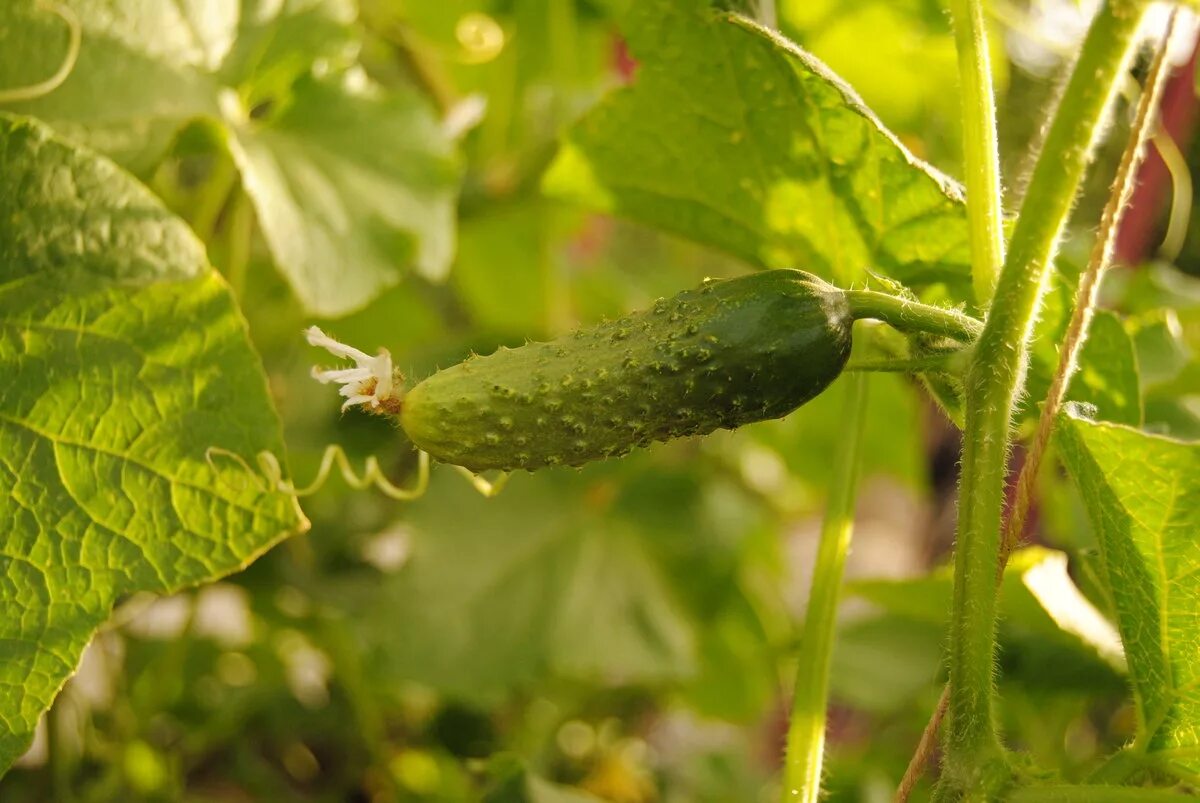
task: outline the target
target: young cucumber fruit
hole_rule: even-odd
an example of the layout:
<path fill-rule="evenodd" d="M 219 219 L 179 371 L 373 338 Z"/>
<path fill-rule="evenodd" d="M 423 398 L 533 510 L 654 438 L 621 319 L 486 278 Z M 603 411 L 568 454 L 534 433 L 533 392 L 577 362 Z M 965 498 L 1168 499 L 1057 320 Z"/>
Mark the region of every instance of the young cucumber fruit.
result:
<path fill-rule="evenodd" d="M 581 464 L 626 453 L 636 446 L 781 417 L 819 394 L 840 374 L 850 354 L 853 318 L 845 293 L 811 274 L 795 270 L 770 270 L 734 279 L 706 281 L 701 287 L 655 303 L 652 308 L 553 340 L 475 357 L 430 376 L 404 394 L 399 422 L 414 444 L 437 459 L 477 471 Z"/>

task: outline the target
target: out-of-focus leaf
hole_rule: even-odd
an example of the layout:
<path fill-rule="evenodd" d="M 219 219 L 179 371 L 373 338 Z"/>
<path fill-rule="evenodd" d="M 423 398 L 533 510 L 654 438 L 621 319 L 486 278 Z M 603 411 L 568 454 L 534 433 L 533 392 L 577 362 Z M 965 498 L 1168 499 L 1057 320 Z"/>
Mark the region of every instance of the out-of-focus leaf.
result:
<path fill-rule="evenodd" d="M 353 67 L 356 47 L 350 26 L 355 13 L 350 0 L 288 0 L 276 4 L 252 0 L 186 0 L 167 4 L 154 0 L 63 0 L 83 30 L 78 64 L 61 87 L 39 99 L 12 105 L 15 110 L 40 117 L 141 173 L 156 165 L 181 127 L 197 117 L 221 120 L 230 133 L 230 146 L 278 267 L 309 311 L 333 317 L 361 307 L 412 269 L 432 279 L 444 278 L 452 258 L 459 170 L 451 142 L 424 99 L 414 92 L 385 92 Z M 0 5 L 0 86 L 24 86 L 53 73 L 64 54 L 65 23 L 31 0 Z M 335 75 L 317 78 L 316 64 Z"/>
<path fill-rule="evenodd" d="M 1117 316 L 1106 311 L 1097 311 L 1093 317 L 1087 339 L 1080 355 L 1077 370 L 1071 381 L 1066 396 L 1068 400 L 1089 403 L 1095 408 L 1097 419 L 1134 426 L 1141 426 L 1143 414 L 1138 364 L 1132 341 Z"/>
<path fill-rule="evenodd" d="M 268 395 L 262 369 L 228 289 L 205 261 L 203 247 L 147 190 L 109 161 L 56 140 L 42 124 L 0 114 L 0 377 L 0 517 L 5 534 L 0 573 L 0 769 L 7 767 L 29 740 L 38 718 L 75 668 L 84 647 L 118 598 L 140 590 L 162 592 L 213 579 L 241 568 L 289 532 L 306 524 L 291 496 L 264 488 L 258 475 L 247 470 L 261 450 L 284 455 L 279 422 Z"/>
<path fill-rule="evenodd" d="M 731 252 L 755 264 L 771 267 L 800 267 L 844 283 L 861 278 L 868 267 L 915 286 L 944 282 L 956 298 L 967 299 L 970 285 L 966 219 L 960 191 L 955 183 L 914 157 L 879 122 L 852 91 L 815 58 L 743 18 L 711 10 L 703 1 L 648 0 L 632 4 L 623 24 L 630 44 L 641 63 L 634 86 L 613 93 L 569 132 L 543 183 L 548 191 L 599 210 L 631 217 Z"/>
<path fill-rule="evenodd" d="M 1119 318 L 1110 312 L 1099 310 L 1093 316 L 1088 335 L 1066 394 L 1068 400 L 1088 403 L 1094 407 L 1097 419 L 1135 426 L 1141 426 L 1143 415 L 1138 362 L 1133 343 Z M 1035 359 L 1028 385 L 1029 399 L 1038 403 L 1044 399 L 1056 368 L 1066 320 L 1063 332 L 1041 332 L 1034 350 Z M 1041 409 L 1035 404 L 1026 408 L 1031 415 Z"/>
<path fill-rule="evenodd" d="M 1143 418 L 1142 389 L 1144 374 L 1134 342 L 1126 331 L 1124 323 L 1114 313 L 1101 309 L 1094 312 L 1086 340 L 1066 395 L 1067 400 L 1085 402 L 1094 406 L 1097 419 L 1137 426 L 1141 425 Z M 1052 274 L 1036 326 L 1027 390 L 1029 402 L 1022 411 L 1029 416 L 1037 416 L 1060 358 L 1060 352 L 1073 311 L 1077 277 L 1070 277 L 1056 270 Z"/>
<path fill-rule="evenodd" d="M 898 376 L 879 375 L 872 378 L 864 438 L 868 448 L 864 456 L 863 470 L 865 475 L 887 475 L 913 489 L 923 489 L 927 481 L 926 470 L 920 461 L 922 446 L 922 413 L 918 391 L 910 381 Z M 747 434 L 775 450 L 784 460 L 790 475 L 799 477 L 814 488 L 824 488 L 829 479 L 828 460 L 842 435 L 844 404 L 843 379 L 839 379 L 835 385 L 782 420 L 757 424 L 747 430 Z"/>
<path fill-rule="evenodd" d="M 940 135 L 949 142 L 961 136 L 958 123 L 959 98 L 956 55 L 949 19 L 940 6 L 930 13 L 930 4 L 920 1 L 878 0 L 848 4 L 818 0 L 783 0 L 780 15 L 785 33 L 794 31 L 802 45 L 824 61 L 861 94 L 883 120 L 906 131 L 922 132 L 936 122 L 948 130 Z M 1003 72 L 993 78 L 1003 87 Z M 1002 68 L 1007 62 L 997 58 L 994 65 Z M 862 47 L 868 40 L 872 47 Z"/>
<path fill-rule="evenodd" d="M 500 757 L 492 759 L 489 774 L 492 779 L 491 786 L 482 799 L 482 803 L 601 803 L 600 799 L 580 790 L 551 783 L 535 775 L 527 769 L 516 758 Z"/>
<path fill-rule="evenodd" d="M 1001 591 L 1001 627 L 1003 637 L 1024 642 L 1042 642 L 1052 647 L 1100 660 L 1117 671 L 1124 669 L 1119 643 L 1111 625 L 1074 586 L 1065 570 L 1066 560 L 1062 553 L 1033 546 L 1014 553 L 1006 569 Z M 950 614 L 953 580 L 951 570 L 944 568 L 924 577 L 896 581 L 884 580 L 859 581 L 849 584 L 847 593 L 876 603 L 890 613 L 928 622 L 946 623 Z"/>
<path fill-rule="evenodd" d="M 304 77 L 293 85 L 281 111 L 263 125 L 247 119 L 233 125 L 230 145 L 271 251 L 304 305 L 317 314 L 338 315 L 362 306 L 400 279 L 399 265 L 408 264 L 430 279 L 443 279 L 453 257 L 457 173 L 452 146 L 420 97 L 410 92 L 385 92 L 350 75 L 337 80 Z"/>
<path fill-rule="evenodd" d="M 1079 800 L 1086 800 L 1090 803 L 1175 803 L 1192 798 L 1189 794 L 1163 789 L 1094 785 L 1057 785 L 1053 786 L 1031 786 L 1016 790 L 1005 799 L 1014 803 L 1068 803 Z"/>
<path fill-rule="evenodd" d="M 502 334 L 532 337 L 546 334 L 553 302 L 553 273 L 556 268 L 551 257 L 549 231 L 555 227 L 555 217 L 549 204 L 543 201 L 496 208 L 489 213 L 465 221 L 461 229 L 452 282 L 477 325 Z"/>
<path fill-rule="evenodd" d="M 1137 351 L 1145 395 L 1145 426 L 1147 430 L 1181 438 L 1200 439 L 1200 360 L 1195 347 L 1188 342 L 1179 312 L 1165 308 L 1153 310 L 1130 319 L 1128 325 Z"/>
<path fill-rule="evenodd" d="M 1200 605 L 1200 483 L 1200 445 L 1154 436 L 1131 428 L 1087 421 L 1067 412 L 1058 422 L 1059 442 L 1066 465 L 1079 487 L 1101 547 L 1104 576 L 1115 604 L 1119 626 L 1125 644 L 1138 712 L 1139 743 L 1153 756 L 1167 763 L 1177 763 L 1194 773 L 1200 769 L 1200 642 L 1197 636 Z"/>
<path fill-rule="evenodd" d="M 911 705 L 915 696 L 932 685 L 941 667 L 943 652 L 944 633 L 926 622 L 905 617 L 887 614 L 868 618 L 839 627 L 834 648 L 830 677 L 832 698 L 861 710 L 886 713 Z"/>
<path fill-rule="evenodd" d="M 455 472 L 437 471 L 427 497 L 411 508 L 400 530 L 411 543 L 411 556 L 400 572 L 373 580 L 364 577 L 334 592 L 347 609 L 373 612 L 356 623 L 389 677 L 426 684 L 464 700 L 485 703 L 545 675 L 619 682 L 644 682 L 677 679 L 695 672 L 695 636 L 642 542 L 650 533 L 637 531 L 635 522 L 606 514 L 616 489 L 600 472 L 549 472 L 515 477 L 498 499 L 484 499 Z"/>

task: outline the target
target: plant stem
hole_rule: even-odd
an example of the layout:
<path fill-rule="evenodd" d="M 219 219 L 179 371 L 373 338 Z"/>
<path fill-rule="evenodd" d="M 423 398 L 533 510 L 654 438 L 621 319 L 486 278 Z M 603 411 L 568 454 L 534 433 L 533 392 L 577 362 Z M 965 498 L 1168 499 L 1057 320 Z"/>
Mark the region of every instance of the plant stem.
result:
<path fill-rule="evenodd" d="M 859 372 L 848 380 L 844 435 L 836 455 L 832 484 L 823 523 L 799 651 L 799 662 L 788 732 L 783 797 L 785 803 L 814 803 L 819 799 L 825 732 L 829 676 L 839 594 L 853 527 L 855 501 L 861 464 L 862 437 L 866 419 L 867 375 Z"/>
<path fill-rule="evenodd" d="M 951 369 L 955 359 L 961 356 L 961 352 L 931 354 L 913 358 L 896 358 L 851 361 L 844 367 L 843 371 L 910 373 L 911 374 L 929 371 L 945 371 Z"/>
<path fill-rule="evenodd" d="M 947 337 L 963 342 L 972 342 L 984 328 L 980 321 L 958 311 L 925 304 L 885 293 L 867 290 L 844 290 L 844 294 L 849 304 L 852 317 L 856 319 L 866 318 L 879 320 L 902 332 L 909 333 L 923 333 Z"/>
<path fill-rule="evenodd" d="M 1133 190 L 1138 167 L 1141 163 L 1147 139 L 1151 136 L 1162 90 L 1168 71 L 1166 57 L 1176 17 L 1173 13 L 1161 46 L 1147 76 L 1130 134 L 1110 197 L 1105 207 L 1096 241 L 1089 263 L 1080 280 L 1076 295 L 1076 304 L 1061 351 L 1058 366 L 1042 409 L 1037 432 L 1019 472 L 1014 500 L 1004 524 L 1003 537 L 996 575 L 997 594 L 1010 555 L 1020 539 L 1032 497 L 1033 487 L 1058 412 L 1065 398 L 1067 386 L 1086 338 L 1100 276 L 1110 261 L 1121 219 Z M 922 772 L 931 750 L 931 745 L 946 710 L 948 699 L 947 686 L 924 732 L 895 798 L 898 803 L 906 801 Z M 1115 765 L 1127 766 L 1119 760 L 1129 754 L 1123 751 L 1110 761 Z M 1092 780 L 1100 780 L 1102 776 L 1094 775 Z M 1103 780 L 1114 780 L 1104 775 Z"/>
<path fill-rule="evenodd" d="M 945 761 L 940 797 L 987 799 L 1008 777 L 992 714 L 996 608 L 995 579 L 1001 540 L 1001 516 L 1013 411 L 1023 383 L 1030 336 L 1049 265 L 1095 143 L 1102 131 L 1105 113 L 1125 71 L 1146 0 L 1108 0 L 1097 12 L 1054 118 L 1030 182 L 991 307 L 965 382 L 966 405 L 949 663 L 950 698 Z"/>
<path fill-rule="evenodd" d="M 952 0 L 950 6 L 953 17 L 963 109 L 963 125 L 965 176 L 973 284 L 977 303 L 982 310 L 991 299 L 1003 260 L 1003 219 L 995 106 L 985 21 L 984 4 L 979 0 Z"/>
<path fill-rule="evenodd" d="M 998 582 L 1002 575 L 1009 555 L 1021 539 L 1039 470 L 1057 418 L 1087 339 L 1102 276 L 1111 263 L 1121 222 L 1134 192 L 1138 170 L 1142 162 L 1147 142 L 1152 138 L 1163 89 L 1171 71 L 1167 55 L 1178 12 L 1173 11 L 1169 20 L 1167 30 L 1146 79 L 1110 196 L 1103 211 L 1097 236 L 1089 260 L 1077 286 L 1074 309 L 1063 339 L 1058 362 L 1039 417 L 1038 428 L 1019 472 L 1013 504 L 1005 525 L 1001 557 L 997 569 Z"/>

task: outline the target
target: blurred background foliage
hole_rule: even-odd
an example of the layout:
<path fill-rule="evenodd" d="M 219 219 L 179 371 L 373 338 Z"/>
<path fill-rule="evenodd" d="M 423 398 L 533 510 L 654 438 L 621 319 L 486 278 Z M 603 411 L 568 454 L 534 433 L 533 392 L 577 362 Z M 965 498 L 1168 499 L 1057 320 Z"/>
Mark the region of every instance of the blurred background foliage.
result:
<path fill-rule="evenodd" d="M 220 584 L 167 599 L 128 599 L 95 641 L 22 762 L 0 784 L 7 801 L 490 801 L 494 803 L 691 803 L 774 800 L 791 669 L 833 447 L 840 436 L 843 390 L 837 386 L 787 419 L 655 447 L 619 461 L 515 477 L 499 498 L 484 500 L 454 472 L 435 469 L 429 494 L 409 505 L 350 489 L 336 477 L 303 504 L 314 527 Z M 609 90 L 635 79 L 637 71 L 615 24 L 616 4 L 597 0 L 362 0 L 345 26 L 288 28 L 274 71 L 233 64 L 253 78 L 247 125 L 280 138 L 303 113 L 349 126 L 323 144 L 296 146 L 344 184 L 292 181 L 292 201 L 320 218 L 324 193 L 371 193 L 370 171 L 395 162 L 369 106 L 303 108 L 349 42 L 358 77 L 411 114 L 441 122 L 459 194 L 445 282 L 417 271 L 349 315 L 320 322 L 332 334 L 367 351 L 386 346 L 407 375 L 418 377 L 463 358 L 639 308 L 701 280 L 749 270 L 727 257 L 636 225 L 579 211 L 542 196 L 537 187 L 562 131 Z M 941 572 L 952 536 L 957 434 L 912 380 L 883 375 L 872 380 L 865 480 L 835 661 L 828 772 L 830 801 L 888 800 L 937 697 L 950 580 Z M 385 421 L 338 411 L 338 398 L 308 376 L 315 355 L 298 336 L 322 290 L 281 279 L 268 239 L 312 234 L 277 232 L 233 178 L 237 153 L 226 131 L 197 121 L 172 138 L 161 158 L 136 160 L 140 174 L 198 231 L 238 294 L 285 423 L 292 473 L 303 482 L 313 475 L 326 444 L 342 443 L 357 462 L 375 454 L 397 480 L 415 467 L 410 445 Z M 781 0 L 779 28 L 846 78 L 913 151 L 954 176 L 960 152 L 954 54 L 947 13 L 938 0 Z M 1002 691 L 1009 737 L 1071 779 L 1130 734 L 1133 719 L 1120 669 L 1049 624 L 1016 576 L 1006 587 Z M 1148 232 L 1106 287 L 1106 303 L 1121 311 L 1143 378 L 1133 414 L 1155 430 L 1200 436 L 1200 285 L 1180 271 L 1200 271 L 1199 222 L 1169 217 L 1170 177 L 1132 218 Z M 991 7 L 1006 175 L 1022 176 L 1043 110 L 1086 24 L 1087 9 L 1069 0 L 995 0 Z M 1054 470 L 1044 478 L 1034 538 L 1071 554 L 1072 576 L 1105 609 L 1089 574 L 1090 536 L 1073 488 Z M 1052 367 L 1065 308 L 1051 296 L 1039 360 Z M 1107 148 L 1080 216 L 1098 208 L 1115 154 Z M 411 259 L 414 245 L 383 239 L 363 249 L 372 258 Z M 1079 271 L 1091 234 L 1079 229 L 1058 270 Z M 1160 260 L 1154 251 L 1171 224 L 1183 227 L 1182 248 Z M 1177 131 L 1179 146 L 1195 164 L 1189 122 Z M 1020 180 L 1007 187 L 1010 208 L 1019 201 Z"/>

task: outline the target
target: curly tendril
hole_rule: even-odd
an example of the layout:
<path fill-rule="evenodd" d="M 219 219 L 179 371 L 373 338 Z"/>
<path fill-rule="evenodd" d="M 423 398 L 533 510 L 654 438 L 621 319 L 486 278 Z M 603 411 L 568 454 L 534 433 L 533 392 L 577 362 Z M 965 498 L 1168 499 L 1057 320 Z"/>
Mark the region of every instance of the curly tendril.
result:
<path fill-rule="evenodd" d="M 41 0 L 36 4 L 39 8 L 50 11 L 62 19 L 68 27 L 69 40 L 67 53 L 61 65 L 53 75 L 43 81 L 23 87 L 4 89 L 0 89 L 0 103 L 12 103 L 33 100 L 51 93 L 63 84 L 74 69 L 80 52 L 82 37 L 82 29 L 79 20 L 71 9 L 53 0 Z"/>
<path fill-rule="evenodd" d="M 268 451 L 259 452 L 256 458 L 258 465 L 257 471 L 239 454 L 224 448 L 213 446 L 206 449 L 205 460 L 215 473 L 220 474 L 215 458 L 220 457 L 228 459 L 241 467 L 260 492 L 277 491 L 296 498 L 306 497 L 316 493 L 324 486 L 335 467 L 348 485 L 355 490 L 374 488 L 390 498 L 400 501 L 412 501 L 423 496 L 429 486 L 430 460 L 428 453 L 419 450 L 416 477 L 412 488 L 400 488 L 387 478 L 375 456 L 366 457 L 361 474 L 356 472 L 343 448 L 335 443 L 325 448 L 316 476 L 308 485 L 297 489 L 292 480 L 284 478 L 281 463 L 275 455 Z M 481 495 L 490 498 L 496 496 L 506 485 L 510 475 L 504 472 L 494 480 L 489 480 L 460 466 L 454 466 Z M 239 492 L 245 491 L 250 482 L 243 478 L 243 484 L 235 488 Z M 220 481 L 232 485 L 226 478 Z"/>

